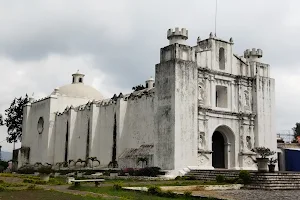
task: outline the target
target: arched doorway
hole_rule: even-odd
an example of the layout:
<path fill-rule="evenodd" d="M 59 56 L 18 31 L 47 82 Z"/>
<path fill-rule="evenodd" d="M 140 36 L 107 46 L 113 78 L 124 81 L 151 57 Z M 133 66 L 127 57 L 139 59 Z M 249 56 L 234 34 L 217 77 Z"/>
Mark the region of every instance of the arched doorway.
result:
<path fill-rule="evenodd" d="M 215 168 L 225 168 L 225 141 L 223 135 L 219 131 L 215 131 L 213 134 L 212 139 L 212 152 L 213 150 L 212 157 L 212 166 Z"/>

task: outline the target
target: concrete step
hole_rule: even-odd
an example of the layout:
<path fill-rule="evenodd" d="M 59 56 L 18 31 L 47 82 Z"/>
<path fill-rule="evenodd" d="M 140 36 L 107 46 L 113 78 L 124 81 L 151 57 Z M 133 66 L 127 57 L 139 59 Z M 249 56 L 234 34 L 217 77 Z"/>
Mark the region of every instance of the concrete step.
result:
<path fill-rule="evenodd" d="M 250 185 L 246 185 L 245 188 L 250 189 L 276 190 L 293 190 L 300 189 L 300 173 L 288 172 L 265 173 L 260 173 L 252 171 L 250 172 L 249 172 L 252 178 L 252 182 Z M 239 171 L 221 170 L 193 170 L 184 175 L 187 177 L 193 177 L 197 179 L 198 180 L 210 181 L 214 181 L 218 175 L 222 175 L 226 178 L 237 178 L 239 175 Z"/>

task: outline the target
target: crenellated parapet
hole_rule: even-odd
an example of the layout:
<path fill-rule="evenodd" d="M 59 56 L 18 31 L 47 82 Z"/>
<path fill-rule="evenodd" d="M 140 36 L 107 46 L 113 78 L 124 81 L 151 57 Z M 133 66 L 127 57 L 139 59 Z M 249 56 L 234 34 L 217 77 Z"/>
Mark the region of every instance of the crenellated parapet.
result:
<path fill-rule="evenodd" d="M 244 51 L 244 57 L 250 61 L 258 61 L 263 55 L 263 51 L 260 49 L 258 49 L 252 48 L 252 50 L 248 49 Z"/>
<path fill-rule="evenodd" d="M 147 98 L 148 97 L 153 97 L 155 92 L 155 88 L 150 88 L 152 89 L 147 88 L 142 90 L 136 91 L 135 92 L 128 94 L 130 95 L 126 95 L 124 98 L 124 101 L 133 100 L 139 99 L 143 97 Z"/>
<path fill-rule="evenodd" d="M 71 106 L 67 106 L 64 110 L 63 112 L 57 112 L 55 113 L 58 117 L 59 116 L 66 114 L 70 112 L 70 110 L 74 110 L 76 112 L 82 111 L 91 110 L 92 105 L 96 105 L 98 107 L 105 107 L 113 105 L 116 105 L 118 101 L 122 99 L 124 101 L 135 100 L 143 98 L 153 97 L 154 95 L 155 88 L 147 88 L 145 89 L 133 92 L 129 94 L 124 95 L 121 93 L 118 95 L 114 94 L 112 98 L 98 101 L 94 100 L 95 101 L 90 101 L 85 104 L 75 107 Z"/>
<path fill-rule="evenodd" d="M 185 44 L 185 42 L 188 38 L 188 30 L 184 28 L 180 29 L 177 27 L 176 26 L 175 31 L 172 29 L 168 29 L 167 34 L 167 38 L 169 41 L 170 46 L 172 44 L 178 43 L 179 44 Z"/>
<path fill-rule="evenodd" d="M 50 98 L 52 96 L 46 96 L 46 97 L 35 100 L 33 100 L 30 102 L 31 104 L 38 103 L 45 100 Z"/>

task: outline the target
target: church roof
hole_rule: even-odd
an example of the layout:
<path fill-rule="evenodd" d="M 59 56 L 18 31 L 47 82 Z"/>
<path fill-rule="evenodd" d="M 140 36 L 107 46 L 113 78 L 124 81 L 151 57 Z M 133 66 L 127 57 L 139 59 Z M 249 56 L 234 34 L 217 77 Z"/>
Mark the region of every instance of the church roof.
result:
<path fill-rule="evenodd" d="M 134 158 L 140 156 L 144 156 L 153 155 L 153 151 L 154 145 L 152 144 L 145 144 L 143 145 L 142 145 L 138 148 L 130 148 L 125 150 L 119 157 L 119 159 L 126 158 Z"/>
<path fill-rule="evenodd" d="M 72 74 L 73 79 L 72 80 L 72 84 L 65 85 L 55 89 L 52 93 L 51 95 L 65 96 L 69 97 L 80 98 L 84 98 L 94 100 L 100 100 L 104 99 L 103 95 L 97 90 L 94 88 L 88 85 L 85 85 L 83 79 L 85 75 L 77 71 L 76 73 Z"/>
<path fill-rule="evenodd" d="M 87 85 L 81 84 L 69 84 L 58 88 L 58 95 L 71 97 L 84 98 L 99 100 L 101 100 L 104 98 L 102 94 L 99 91 L 92 87 Z"/>

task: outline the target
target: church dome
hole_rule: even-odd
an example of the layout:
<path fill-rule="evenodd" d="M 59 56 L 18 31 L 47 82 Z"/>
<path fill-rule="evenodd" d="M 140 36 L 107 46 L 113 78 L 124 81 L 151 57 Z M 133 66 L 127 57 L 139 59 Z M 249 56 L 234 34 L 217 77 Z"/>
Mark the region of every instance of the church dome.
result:
<path fill-rule="evenodd" d="M 65 85 L 55 89 L 53 93 L 52 91 L 52 95 L 64 96 L 78 98 L 84 98 L 96 100 L 100 100 L 104 98 L 102 94 L 99 91 L 92 87 L 84 84 L 83 79 L 85 75 L 78 72 L 77 70 L 77 73 L 73 74 L 73 79 L 72 84 Z"/>

